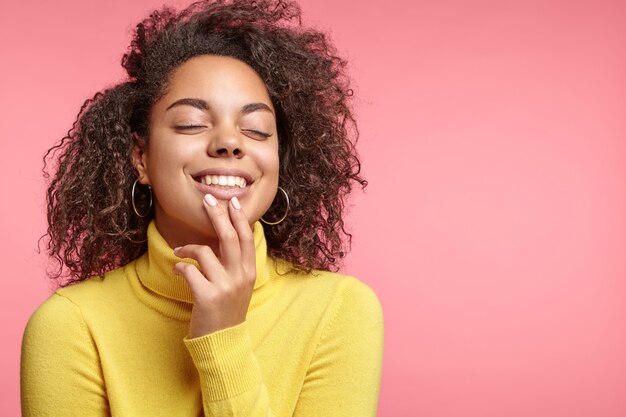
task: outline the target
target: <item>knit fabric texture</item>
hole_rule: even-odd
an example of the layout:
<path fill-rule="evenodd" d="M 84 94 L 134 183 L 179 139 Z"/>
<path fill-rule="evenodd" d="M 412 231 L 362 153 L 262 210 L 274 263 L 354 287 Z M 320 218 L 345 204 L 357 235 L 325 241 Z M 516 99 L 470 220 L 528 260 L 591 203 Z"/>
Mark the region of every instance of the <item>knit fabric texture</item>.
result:
<path fill-rule="evenodd" d="M 105 274 L 56 291 L 31 316 L 23 336 L 21 366 L 21 396 L 23 416 L 151 416 L 237 416 L 362 417 L 376 415 L 381 376 L 383 345 L 383 315 L 380 301 L 370 287 L 351 276 L 316 270 L 309 274 L 290 272 L 288 261 L 268 257 L 262 223 L 254 223 L 257 277 L 245 322 L 201 337 L 189 338 L 189 325 L 192 309 L 192 294 L 183 276 L 173 273 L 174 264 L 180 261 L 158 231 L 153 220 L 148 229 L 148 251 L 133 262 Z"/>

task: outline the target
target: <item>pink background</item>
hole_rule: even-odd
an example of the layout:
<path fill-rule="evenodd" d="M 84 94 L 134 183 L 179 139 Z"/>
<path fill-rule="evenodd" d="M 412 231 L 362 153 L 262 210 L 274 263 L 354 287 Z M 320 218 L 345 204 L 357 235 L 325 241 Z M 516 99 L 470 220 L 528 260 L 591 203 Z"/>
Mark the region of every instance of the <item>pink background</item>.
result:
<path fill-rule="evenodd" d="M 350 59 L 357 88 L 363 170 L 371 185 L 356 196 L 349 220 L 356 239 L 346 270 L 370 285 L 382 300 L 386 325 L 384 365 L 379 411 L 380 416 L 524 416 L 626 416 L 626 48 L 626 7 L 623 1 L 418 1 L 302 0 L 306 21 L 330 31 L 342 53 Z M 3 337 L 0 368 L 0 415 L 19 416 L 19 354 L 22 331 L 30 314 L 50 293 L 44 274 L 46 258 L 35 251 L 37 239 L 45 231 L 44 188 L 40 171 L 42 154 L 67 131 L 84 99 L 123 76 L 119 63 L 134 24 L 161 1 L 42 1 L 6 4 L 0 16 L 2 162 L 0 166 L 3 285 L 0 302 Z"/>

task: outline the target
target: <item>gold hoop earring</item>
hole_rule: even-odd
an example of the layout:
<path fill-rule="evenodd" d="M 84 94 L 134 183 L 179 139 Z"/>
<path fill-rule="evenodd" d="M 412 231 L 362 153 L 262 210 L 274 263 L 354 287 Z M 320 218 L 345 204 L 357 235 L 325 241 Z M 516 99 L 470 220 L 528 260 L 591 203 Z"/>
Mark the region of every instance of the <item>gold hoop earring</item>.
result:
<path fill-rule="evenodd" d="M 140 214 L 137 209 L 135 201 L 135 194 L 136 184 L 138 183 L 138 179 L 137 178 L 133 184 L 133 185 L 131 193 L 131 200 L 133 208 L 134 211 L 137 216 L 141 218 L 145 218 L 149 213 L 153 204 L 152 193 L 150 185 L 147 185 L 150 197 L 150 201 L 148 209 L 144 215 Z"/>
<path fill-rule="evenodd" d="M 284 214 L 278 221 L 274 222 L 269 222 L 263 219 L 263 215 L 260 219 L 262 222 L 268 225 L 276 225 L 282 222 L 286 217 L 289 211 L 290 201 L 289 203 L 289 198 L 287 193 L 283 188 L 279 186 L 278 189 L 284 194 L 287 206 L 287 207 Z"/>

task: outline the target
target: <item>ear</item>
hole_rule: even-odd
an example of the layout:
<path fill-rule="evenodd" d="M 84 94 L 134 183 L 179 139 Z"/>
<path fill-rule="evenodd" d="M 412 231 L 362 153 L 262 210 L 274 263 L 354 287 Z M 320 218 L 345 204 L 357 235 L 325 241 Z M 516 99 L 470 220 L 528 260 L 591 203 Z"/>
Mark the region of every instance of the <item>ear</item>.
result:
<path fill-rule="evenodd" d="M 132 166 L 134 167 L 137 172 L 138 176 L 138 180 L 140 184 L 146 185 L 150 185 L 150 180 L 148 175 L 147 154 L 147 149 L 146 142 L 138 133 L 134 132 L 132 134 L 134 145 L 131 151 L 131 155 L 130 157 Z"/>

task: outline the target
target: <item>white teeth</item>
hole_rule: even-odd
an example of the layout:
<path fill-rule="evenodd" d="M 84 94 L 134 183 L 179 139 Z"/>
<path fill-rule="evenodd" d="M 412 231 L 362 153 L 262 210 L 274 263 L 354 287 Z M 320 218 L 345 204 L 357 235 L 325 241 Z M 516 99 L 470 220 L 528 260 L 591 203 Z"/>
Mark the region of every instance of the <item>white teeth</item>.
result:
<path fill-rule="evenodd" d="M 206 175 L 208 176 L 201 177 L 200 181 L 206 185 L 233 186 L 237 186 L 241 188 L 246 188 L 246 180 L 242 177 L 233 176 L 211 175 Z"/>

